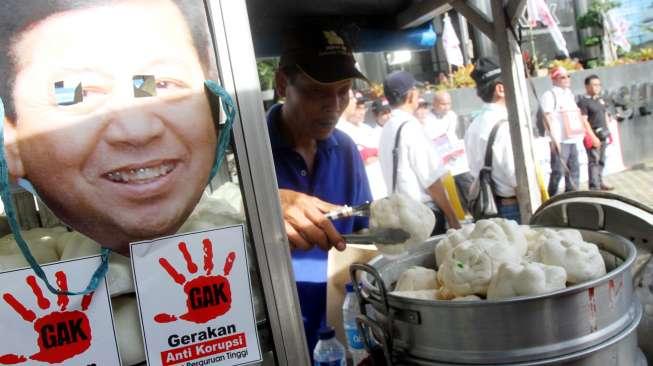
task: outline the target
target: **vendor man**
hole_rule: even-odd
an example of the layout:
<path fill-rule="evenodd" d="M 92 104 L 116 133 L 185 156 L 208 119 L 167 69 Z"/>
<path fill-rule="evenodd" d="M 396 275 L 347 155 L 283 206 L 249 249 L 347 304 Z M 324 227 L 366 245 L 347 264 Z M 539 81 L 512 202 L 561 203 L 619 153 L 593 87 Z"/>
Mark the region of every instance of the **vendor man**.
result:
<path fill-rule="evenodd" d="M 288 237 L 290 242 L 293 266 L 309 349 L 313 349 L 317 341 L 317 330 L 325 324 L 326 312 L 327 251 L 333 247 L 343 251 L 346 245 L 340 234 L 350 233 L 367 227 L 367 219 L 361 217 L 338 220 L 332 223 L 324 217 L 324 213 L 340 205 L 356 205 L 372 199 L 364 166 L 356 145 L 344 132 L 335 129 L 336 124 L 349 102 L 349 92 L 354 78 L 367 80 L 357 69 L 349 46 L 341 35 L 332 30 L 313 30 L 304 28 L 295 32 L 287 32 L 284 37 L 279 70 L 276 76 L 277 94 L 286 99 L 285 103 L 273 106 L 269 112 L 267 122 Z"/>

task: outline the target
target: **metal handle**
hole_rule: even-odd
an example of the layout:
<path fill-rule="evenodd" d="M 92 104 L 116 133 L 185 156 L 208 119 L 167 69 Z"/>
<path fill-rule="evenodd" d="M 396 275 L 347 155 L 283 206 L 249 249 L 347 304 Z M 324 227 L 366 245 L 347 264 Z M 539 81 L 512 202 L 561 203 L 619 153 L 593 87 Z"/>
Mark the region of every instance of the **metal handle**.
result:
<path fill-rule="evenodd" d="M 373 337 L 375 342 L 376 340 L 378 344 L 376 333 L 381 335 L 381 344 L 385 361 L 385 365 L 392 366 L 393 364 L 391 356 L 392 348 L 392 338 L 386 331 L 383 326 L 366 315 L 358 315 L 356 318 L 356 322 L 359 333 L 363 338 L 365 347 L 369 355 L 373 356 L 375 353 L 375 343 L 369 338 Z"/>
<path fill-rule="evenodd" d="M 352 263 L 349 268 L 352 284 L 358 284 L 357 273 L 359 271 L 370 274 L 374 279 L 381 298 L 380 301 L 371 298 L 370 294 L 363 291 L 362 286 L 353 286 L 359 300 L 360 310 L 361 314 L 366 314 L 365 304 L 378 304 L 383 307 L 384 315 L 387 317 L 391 317 L 386 288 L 380 275 L 376 269 L 368 264 L 360 263 Z"/>
<path fill-rule="evenodd" d="M 366 347 L 371 347 L 367 350 L 371 350 L 372 343 L 369 341 L 367 333 L 363 333 L 359 321 L 371 327 L 381 331 L 383 344 L 384 356 L 388 365 L 392 365 L 390 356 L 392 352 L 394 342 L 393 337 L 392 328 L 394 317 L 389 305 L 386 287 L 378 271 L 373 267 L 367 264 L 361 263 L 354 263 L 350 265 L 350 276 L 353 284 L 357 284 L 354 286 L 359 302 L 360 310 L 360 314 L 357 318 L 357 324 L 366 343 Z M 373 277 L 380 295 L 380 300 L 373 299 L 370 293 L 368 293 L 368 289 L 364 289 L 360 286 L 357 277 L 358 271 L 367 273 Z M 378 312 L 385 318 L 385 322 L 380 323 L 372 319 L 368 316 L 366 306 L 367 304 L 376 305 L 382 307 L 382 312 Z"/>

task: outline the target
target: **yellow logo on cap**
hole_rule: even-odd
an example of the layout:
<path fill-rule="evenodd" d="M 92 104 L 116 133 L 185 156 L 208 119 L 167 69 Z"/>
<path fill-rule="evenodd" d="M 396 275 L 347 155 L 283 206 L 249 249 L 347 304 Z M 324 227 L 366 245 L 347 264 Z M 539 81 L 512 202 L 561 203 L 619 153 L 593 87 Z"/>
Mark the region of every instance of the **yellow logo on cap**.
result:
<path fill-rule="evenodd" d="M 323 31 L 324 36 L 326 39 L 328 44 L 333 45 L 340 45 L 344 46 L 344 42 L 342 38 L 334 31 Z"/>

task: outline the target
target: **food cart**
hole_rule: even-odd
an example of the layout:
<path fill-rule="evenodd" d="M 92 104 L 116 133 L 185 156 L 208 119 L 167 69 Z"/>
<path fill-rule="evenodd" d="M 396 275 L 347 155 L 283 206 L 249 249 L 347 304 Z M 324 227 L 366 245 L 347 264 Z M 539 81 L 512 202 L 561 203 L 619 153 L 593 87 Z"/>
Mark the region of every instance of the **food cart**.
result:
<path fill-rule="evenodd" d="M 515 146 L 520 203 L 524 218 L 528 220 L 539 204 L 530 147 L 528 103 L 522 103 L 527 93 L 519 47 L 510 27 L 524 11 L 525 1 L 493 1 L 494 21 L 477 9 L 472 2 L 435 0 L 414 2 L 398 0 L 371 1 L 303 2 L 253 0 L 249 1 L 207 0 L 201 4 L 210 33 L 211 47 L 218 71 L 220 84 L 232 98 L 236 108 L 231 143 L 245 222 L 244 233 L 247 238 L 251 280 L 249 286 L 253 292 L 258 344 L 261 354 L 259 364 L 308 365 L 309 361 L 279 202 L 275 175 L 256 70 L 253 38 L 265 32 L 275 32 L 286 17 L 313 17 L 317 20 L 335 16 L 352 20 L 372 17 L 385 27 L 403 29 L 423 24 L 439 13 L 454 8 L 497 44 L 502 68 L 506 74 L 509 107 L 511 135 Z M 41 227 L 60 226 L 60 222 L 40 203 L 38 211 L 31 195 L 15 187 L 14 200 L 23 229 Z M 567 213 L 549 216 L 536 214 L 533 223 L 554 226 L 569 225 Z M 651 238 L 650 219 L 641 223 L 641 232 L 629 239 L 643 245 Z M 230 178 L 225 164 L 211 184 L 211 189 L 219 187 Z M 624 235 L 622 231 L 607 229 L 604 215 L 599 227 L 575 226 L 589 231 L 604 230 Z M 615 334 L 631 335 L 621 328 L 613 333 L 600 339 L 604 340 Z M 630 314 L 629 303 L 624 300 L 624 312 Z M 630 280 L 625 269 L 617 273 Z M 461 360 L 479 362 L 479 354 L 474 358 Z M 388 347 L 389 360 L 392 361 L 393 349 Z M 127 320 L 138 324 L 138 318 L 133 316 Z M 632 254 L 624 243 L 623 253 Z M 623 323 L 627 328 L 633 325 L 633 321 Z M 570 352 L 585 349 L 575 346 Z M 552 219 L 563 217 L 562 223 Z M 464 337 L 468 330 L 464 329 L 460 336 Z M 587 203 L 592 207 L 599 207 L 592 203 Z M 593 342 L 589 348 L 599 343 Z"/>

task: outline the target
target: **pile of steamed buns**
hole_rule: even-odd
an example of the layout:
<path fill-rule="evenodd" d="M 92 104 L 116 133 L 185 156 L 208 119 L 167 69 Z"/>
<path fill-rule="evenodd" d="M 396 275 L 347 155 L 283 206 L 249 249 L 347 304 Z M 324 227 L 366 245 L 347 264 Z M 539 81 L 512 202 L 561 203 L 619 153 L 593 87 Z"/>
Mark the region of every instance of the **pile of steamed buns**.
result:
<path fill-rule="evenodd" d="M 486 299 L 496 300 L 544 294 L 563 289 L 568 285 L 580 284 L 603 276 L 606 272 L 606 266 L 597 246 L 584 241 L 579 231 L 571 229 L 556 230 L 548 229 L 535 229 L 504 219 L 482 220 L 458 230 L 450 229 L 442 240 L 434 247 L 437 270 L 417 266 L 409 268 L 401 274 L 394 288 L 393 294 L 417 299 L 467 301 Z"/>

